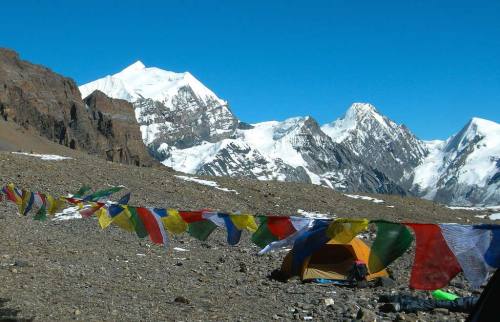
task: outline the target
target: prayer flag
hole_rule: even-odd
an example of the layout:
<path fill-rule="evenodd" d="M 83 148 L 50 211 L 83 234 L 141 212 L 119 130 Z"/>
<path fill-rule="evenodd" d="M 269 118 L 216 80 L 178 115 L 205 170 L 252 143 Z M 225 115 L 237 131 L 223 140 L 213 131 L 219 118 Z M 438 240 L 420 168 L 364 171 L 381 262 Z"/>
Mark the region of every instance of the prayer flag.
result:
<path fill-rule="evenodd" d="M 203 221 L 205 220 L 203 217 L 203 211 L 183 211 L 179 210 L 179 214 L 185 222 L 189 224 L 191 223 Z"/>
<path fill-rule="evenodd" d="M 304 233 L 311 228 L 314 221 L 313 219 L 305 218 L 293 217 L 289 217 L 292 223 L 297 231 L 284 239 L 272 242 L 264 247 L 258 254 L 261 255 L 273 251 L 277 249 L 288 247 L 292 247 L 297 239 Z"/>
<path fill-rule="evenodd" d="M 154 209 L 154 210 L 142 207 L 138 207 L 136 210 L 146 229 L 152 242 L 158 244 L 164 244 L 166 247 L 168 244 L 168 236 L 166 232 L 163 227 L 162 218 L 156 211 L 160 209 Z"/>
<path fill-rule="evenodd" d="M 31 209 L 33 205 L 34 201 L 34 193 L 26 190 L 23 190 L 22 193 L 22 200 L 21 205 L 19 208 L 19 213 L 23 215 L 27 215 L 27 214 Z"/>
<path fill-rule="evenodd" d="M 178 211 L 174 209 L 168 209 L 168 215 L 164 217 L 162 217 L 162 220 L 166 229 L 171 233 L 176 234 L 180 234 L 184 232 L 188 229 L 188 225 L 183 219 L 180 215 Z"/>
<path fill-rule="evenodd" d="M 73 198 L 80 198 L 91 189 L 89 186 L 82 186 L 77 192 L 72 195 Z"/>
<path fill-rule="evenodd" d="M 98 201 L 102 198 L 109 197 L 110 195 L 123 189 L 123 186 L 115 186 L 117 187 L 112 187 L 107 189 L 101 190 L 87 196 L 82 199 L 84 201 L 89 201 L 94 202 Z"/>
<path fill-rule="evenodd" d="M 457 259 L 464 273 L 464 275 L 471 283 L 474 288 L 479 288 L 486 280 L 492 269 L 485 261 L 485 254 L 490 244 L 491 236 L 488 230 L 475 229 L 470 225 L 448 224 L 440 224 L 441 231 L 447 244 Z"/>
<path fill-rule="evenodd" d="M 491 239 L 488 247 L 485 253 L 484 257 L 487 264 L 492 267 L 496 268 L 500 268 L 500 225 L 488 225 L 478 225 L 473 227 L 476 229 L 480 229 L 490 231 L 491 235 Z"/>
<path fill-rule="evenodd" d="M 188 224 L 188 233 L 192 236 L 198 239 L 198 240 L 205 241 L 209 236 L 217 227 L 214 223 L 208 220 L 203 219 L 202 221 L 195 221 Z"/>
<path fill-rule="evenodd" d="M 271 217 L 262 216 L 258 216 L 258 218 L 260 222 L 260 224 L 256 232 L 252 235 L 251 239 L 258 247 L 263 248 L 264 248 L 269 244 L 278 240 L 279 240 L 276 236 L 272 234 L 268 227 L 268 219 Z"/>
<path fill-rule="evenodd" d="M 253 233 L 257 230 L 257 225 L 256 223 L 253 215 L 252 215 L 231 214 L 230 217 L 237 229 L 242 230 L 247 230 Z"/>
<path fill-rule="evenodd" d="M 131 222 L 138 237 L 141 238 L 148 236 L 148 233 L 141 219 L 138 215 L 136 209 L 136 207 L 128 206 L 124 206 L 125 210 L 130 219 Z"/>
<path fill-rule="evenodd" d="M 413 236 L 406 226 L 398 223 L 394 223 L 381 220 L 373 221 L 377 228 L 377 234 L 370 251 L 369 262 L 368 264 L 369 272 L 374 273 L 378 272 L 384 269 L 396 259 L 404 254 L 406 250 L 410 247 L 413 240 Z"/>
<path fill-rule="evenodd" d="M 439 225 L 430 224 L 406 223 L 404 224 L 412 228 L 416 236 L 416 249 L 415 258 L 411 274 L 410 283 L 410 288 L 425 290 L 433 290 L 441 288 L 447 285 L 449 281 L 461 271 L 460 265 L 444 239 Z"/>
<path fill-rule="evenodd" d="M 311 255 L 320 248 L 327 243 L 330 239 L 326 233 L 330 222 L 327 220 L 316 219 L 313 224 L 312 227 L 300 235 L 295 241 L 294 245 L 292 249 L 292 274 L 299 274 L 300 269 L 301 265 L 306 258 Z"/>
<path fill-rule="evenodd" d="M 340 218 L 334 220 L 329 226 L 326 233 L 328 237 L 342 244 L 346 244 L 350 242 L 356 235 L 367 228 L 369 223 L 368 219 L 350 219 Z"/>

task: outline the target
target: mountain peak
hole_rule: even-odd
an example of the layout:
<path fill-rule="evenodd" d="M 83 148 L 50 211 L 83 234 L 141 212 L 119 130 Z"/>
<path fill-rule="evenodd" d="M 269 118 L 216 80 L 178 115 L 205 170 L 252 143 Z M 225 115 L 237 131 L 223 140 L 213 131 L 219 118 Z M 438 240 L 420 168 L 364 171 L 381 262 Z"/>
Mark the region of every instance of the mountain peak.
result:
<path fill-rule="evenodd" d="M 372 104 L 368 103 L 353 103 L 350 108 L 346 111 L 345 118 L 353 119 L 352 118 L 358 119 L 369 115 L 376 116 L 380 116 L 380 114 L 377 110 Z"/>
<path fill-rule="evenodd" d="M 473 117 L 459 132 L 450 138 L 446 146 L 445 151 L 451 151 L 455 150 L 460 151 L 467 146 L 472 143 L 470 142 L 474 143 L 483 138 L 489 137 L 491 139 L 498 140 L 500 137 L 500 124 L 496 123 L 496 122 L 476 117 Z"/>
<path fill-rule="evenodd" d="M 493 130 L 498 130 L 499 127 L 500 129 L 500 124 L 496 123 L 496 122 L 476 117 L 473 117 L 469 122 L 468 126 L 470 127 L 471 126 L 480 130 L 486 130 L 484 131 Z"/>
<path fill-rule="evenodd" d="M 138 60 L 121 71 L 120 73 L 125 73 L 129 72 L 138 71 L 143 69 L 147 67 L 139 60 Z"/>
<path fill-rule="evenodd" d="M 195 94 L 202 102 L 215 101 L 222 105 L 228 104 L 219 98 L 214 93 L 198 80 L 190 72 L 178 73 L 154 67 L 146 67 L 141 61 L 137 61 L 116 74 L 105 77 L 83 85 L 79 87 L 84 98 L 96 89 L 100 90 L 112 98 L 124 99 L 130 102 L 134 102 L 140 99 L 151 99 L 169 105 L 173 97 L 179 93 L 179 89 L 188 86 L 192 89 Z"/>
<path fill-rule="evenodd" d="M 376 107 L 369 103 L 358 102 L 354 102 L 348 110 L 349 111 L 351 110 L 357 112 L 377 112 Z"/>

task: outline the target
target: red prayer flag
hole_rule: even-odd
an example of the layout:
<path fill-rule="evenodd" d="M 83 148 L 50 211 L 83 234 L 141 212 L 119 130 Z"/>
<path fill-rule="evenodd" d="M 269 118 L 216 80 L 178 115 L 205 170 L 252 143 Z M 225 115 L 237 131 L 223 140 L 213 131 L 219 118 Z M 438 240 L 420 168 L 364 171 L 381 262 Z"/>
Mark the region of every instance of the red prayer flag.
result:
<path fill-rule="evenodd" d="M 296 232 L 296 230 L 291 222 L 289 217 L 281 216 L 271 216 L 267 218 L 267 223 L 269 231 L 276 237 L 280 240 L 284 239 Z"/>
<path fill-rule="evenodd" d="M 408 226 L 412 228 L 416 236 L 416 249 L 415 258 L 412 269 L 410 281 L 410 287 L 415 289 L 428 290 L 433 290 L 445 287 L 451 279 L 457 275 L 462 270 L 455 256 L 449 248 L 438 225 L 430 224 L 404 223 Z"/>
<path fill-rule="evenodd" d="M 165 231 L 163 227 L 163 224 L 160 217 L 149 210 L 148 208 L 139 207 L 135 210 L 142 221 L 145 228 L 148 233 L 150 238 L 153 243 L 160 244 L 167 244 L 167 236 Z"/>
<path fill-rule="evenodd" d="M 203 221 L 206 219 L 201 215 L 203 215 L 203 211 L 179 211 L 179 214 L 186 223 L 191 223 Z"/>

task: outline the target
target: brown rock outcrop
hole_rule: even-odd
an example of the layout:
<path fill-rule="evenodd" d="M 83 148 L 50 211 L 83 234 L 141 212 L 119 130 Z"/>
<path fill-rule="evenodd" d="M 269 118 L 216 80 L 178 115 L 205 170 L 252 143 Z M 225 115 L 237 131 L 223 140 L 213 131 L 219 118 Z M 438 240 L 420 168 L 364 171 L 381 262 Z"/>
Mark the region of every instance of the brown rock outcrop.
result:
<path fill-rule="evenodd" d="M 105 147 L 106 160 L 129 164 L 140 165 L 150 165 L 156 162 L 149 154 L 143 142 L 139 126 L 135 118 L 134 111 L 132 104 L 124 100 L 110 98 L 103 93 L 96 90 L 84 99 L 84 101 L 92 118 L 95 129 L 100 134 L 98 137 L 99 145 Z"/>
<path fill-rule="evenodd" d="M 122 103 L 105 103 L 104 97 L 100 99 L 98 105 L 94 104 L 94 108 L 86 107 L 77 86 L 73 80 L 53 72 L 48 68 L 21 60 L 18 54 L 12 50 L 0 48 L 0 116 L 3 120 L 12 121 L 29 130 L 33 130 L 42 136 L 67 147 L 86 151 L 91 154 L 98 154 L 110 160 L 129 164 L 142 165 L 149 165 L 153 162 L 141 140 L 139 126 L 128 121 L 120 119 L 119 115 L 133 116 L 133 110 Z M 101 108 L 102 118 L 94 117 L 94 113 L 98 115 Z M 123 105 L 126 112 L 120 110 Z M 118 117 L 112 115 L 116 111 Z"/>

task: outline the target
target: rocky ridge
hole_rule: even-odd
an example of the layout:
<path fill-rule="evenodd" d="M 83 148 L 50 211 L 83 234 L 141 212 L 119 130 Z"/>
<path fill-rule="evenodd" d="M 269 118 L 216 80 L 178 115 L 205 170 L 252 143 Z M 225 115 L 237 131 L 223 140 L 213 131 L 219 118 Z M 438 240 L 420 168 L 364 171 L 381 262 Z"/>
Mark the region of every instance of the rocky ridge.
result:
<path fill-rule="evenodd" d="M 472 151 L 473 140 L 466 140 L 471 147 L 447 146 L 448 152 L 435 151 L 436 146 L 418 139 L 406 126 L 397 124 L 378 112 L 373 105 L 366 103 L 354 103 L 343 117 L 331 123 L 321 126 L 311 117 L 292 118 L 281 122 L 270 121 L 250 125 L 238 120 L 228 107 L 227 102 L 219 98 L 189 73 L 174 73 L 152 67 L 148 68 L 139 61 L 120 72 L 81 86 L 83 96 L 95 89 L 103 90 L 107 95 L 128 100 L 134 105 L 145 143 L 153 155 L 164 164 L 177 170 L 193 174 L 224 176 L 242 176 L 263 180 L 275 180 L 313 183 L 348 192 L 352 191 L 409 194 L 455 205 L 499 204 L 500 198 L 497 193 L 498 164 L 487 174 L 488 180 L 460 180 L 460 173 L 466 171 L 473 174 L 480 170 L 472 168 L 463 169 L 469 154 L 462 151 Z M 488 155 L 481 153 L 485 163 L 494 164 L 500 156 L 498 140 L 483 147 L 491 151 Z M 461 155 L 462 161 L 452 162 L 450 157 Z M 429 180 L 426 175 L 442 178 L 438 180 Z M 428 164 L 441 164 L 434 168 Z"/>
<path fill-rule="evenodd" d="M 6 49 L 0 49 L 0 115 L 4 121 L 13 122 L 54 142 L 75 149 L 80 149 L 92 154 L 96 154 L 111 160 L 138 165 L 150 165 L 156 162 L 148 154 L 142 142 L 141 137 L 137 135 L 139 128 L 136 122 L 131 122 L 131 117 L 126 123 L 119 117 L 110 115 L 110 106 L 115 106 L 113 112 L 118 112 L 117 116 L 127 114 L 127 102 L 118 103 L 106 100 L 102 96 L 90 98 L 91 108 L 83 102 L 78 88 L 73 80 L 59 75 L 44 67 L 21 60 L 16 52 Z"/>

